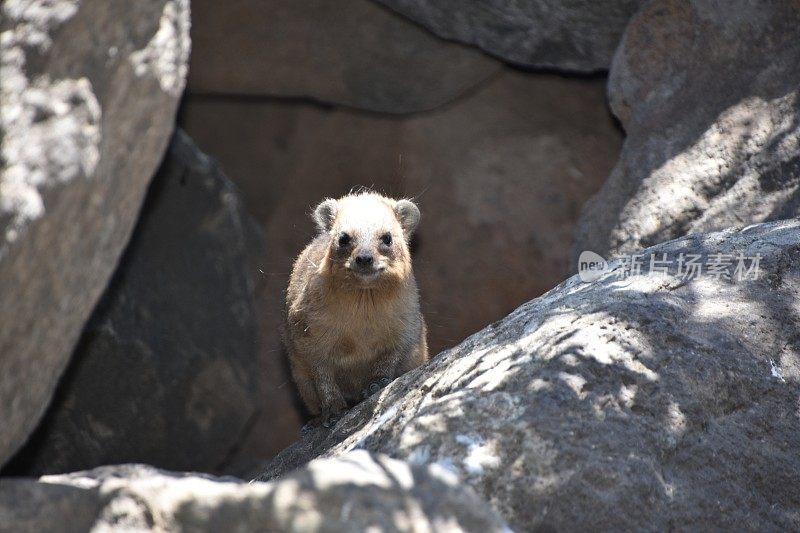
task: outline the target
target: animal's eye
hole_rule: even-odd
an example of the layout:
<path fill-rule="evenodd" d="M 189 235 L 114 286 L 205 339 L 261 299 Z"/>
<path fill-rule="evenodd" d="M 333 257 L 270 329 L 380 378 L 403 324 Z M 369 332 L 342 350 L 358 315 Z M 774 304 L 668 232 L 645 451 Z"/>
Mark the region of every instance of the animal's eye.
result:
<path fill-rule="evenodd" d="M 380 239 L 384 245 L 389 246 L 392 242 L 392 238 L 391 234 L 387 233 L 380 237 Z"/>
<path fill-rule="evenodd" d="M 350 236 L 345 233 L 344 233 L 342 234 L 341 234 L 338 240 L 338 245 L 341 247 L 345 247 L 349 245 L 351 241 L 351 240 Z"/>

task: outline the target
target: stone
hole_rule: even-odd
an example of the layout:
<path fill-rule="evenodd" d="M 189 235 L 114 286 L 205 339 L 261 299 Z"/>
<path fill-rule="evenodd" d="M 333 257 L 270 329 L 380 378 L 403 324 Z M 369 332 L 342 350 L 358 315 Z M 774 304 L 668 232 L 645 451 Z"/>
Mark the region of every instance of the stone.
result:
<path fill-rule="evenodd" d="M 259 323 L 254 299 L 257 272 L 250 258 L 264 256 L 263 240 L 244 209 L 238 193 L 213 160 L 201 153 L 184 132 L 177 130 L 148 194 L 136 230 L 107 290 L 87 326 L 44 419 L 27 446 L 8 465 L 5 473 L 26 476 L 76 471 L 107 464 L 140 462 L 177 470 L 219 471 L 242 440 L 258 410 L 268 409 L 278 419 L 289 402 L 287 389 L 285 402 L 262 406 L 257 383 L 266 377 L 258 366 L 257 330 Z"/>
<path fill-rule="evenodd" d="M 454 472 L 491 504 L 514 529 L 531 531 L 612 530 L 795 530 L 800 528 L 800 456 L 800 333 L 800 221 L 792 220 L 685 237 L 641 251 L 645 268 L 626 277 L 626 262 L 614 259 L 588 283 L 576 275 L 400 379 L 347 413 L 333 430 L 314 429 L 273 460 L 259 480 L 278 478 L 316 456 L 336 457 L 356 448 L 384 454 L 417 465 L 439 465 Z M 695 254 L 706 267 L 699 276 L 680 271 L 680 255 Z M 650 269 L 650 258 L 662 261 Z"/>
<path fill-rule="evenodd" d="M 105 287 L 130 236 L 148 184 L 162 156 L 173 127 L 176 108 L 183 89 L 189 50 L 189 0 L 157 0 L 146 2 L 95 0 L 6 0 L 0 7 L 0 280 L 0 418 L 0 466 L 21 446 L 40 420 L 86 322 Z"/>
<path fill-rule="evenodd" d="M 489 78 L 500 70 L 500 63 L 469 47 L 441 40 L 404 18 L 368 0 L 294 0 L 290 2 L 271 0 L 193 0 L 192 40 L 193 46 L 188 91 L 194 94 L 262 97 L 275 96 L 316 101 L 387 113 L 410 113 L 434 108 L 453 100 Z"/>
<path fill-rule="evenodd" d="M 364 451 L 354 451 L 339 458 L 318 460 L 276 482 L 249 484 L 233 478 L 218 478 L 206 475 L 164 471 L 143 465 L 124 465 L 104 467 L 88 471 L 31 479 L 4 479 L 0 487 L 0 528 L 16 531 L 69 531 L 142 530 L 211 532 L 224 531 L 289 531 L 320 532 L 377 530 L 384 531 L 439 531 L 504 532 L 509 530 L 495 512 L 452 474 L 440 468 L 414 466 L 383 456 L 373 456 Z"/>
<path fill-rule="evenodd" d="M 713 231 L 738 225 L 800 216 L 800 11 L 794 1 L 772 0 L 756 4 L 737 2 L 724 10 L 713 0 L 656 0 L 633 18 L 617 53 L 610 73 L 609 92 L 612 108 L 627 133 L 620 160 L 597 196 L 587 206 L 578 225 L 575 255 L 586 249 L 602 254 L 622 254 L 687 234 Z"/>
<path fill-rule="evenodd" d="M 182 116 L 183 126 L 204 150 L 215 155 L 242 191 L 249 210 L 264 225 L 269 255 L 261 265 L 272 320 L 263 330 L 277 332 L 282 309 L 269 303 L 283 298 L 293 260 L 315 233 L 308 211 L 324 197 L 340 197 L 356 186 L 370 186 L 392 196 L 415 197 L 423 213 L 412 248 L 432 354 L 456 344 L 470 334 L 552 287 L 566 277 L 574 225 L 585 201 L 598 190 L 615 161 L 622 140 L 605 108 L 604 82 L 567 79 L 551 75 L 532 75 L 509 70 L 475 93 L 444 108 L 403 119 L 359 113 L 344 109 L 324 110 L 312 105 L 257 102 L 213 102 L 189 96 Z M 279 353 L 280 345 L 275 332 L 272 357 Z"/>
<path fill-rule="evenodd" d="M 513 2 L 494 0 L 475 0 L 468 2 L 457 0 L 376 0 L 415 21 L 443 38 L 474 45 L 507 62 L 525 67 L 548 68 L 567 71 L 588 72 L 608 69 L 615 50 L 628 21 L 642 4 L 645 0 L 619 0 L 598 2 L 591 0 L 574 0 L 567 2 L 556 0 L 524 0 Z"/>

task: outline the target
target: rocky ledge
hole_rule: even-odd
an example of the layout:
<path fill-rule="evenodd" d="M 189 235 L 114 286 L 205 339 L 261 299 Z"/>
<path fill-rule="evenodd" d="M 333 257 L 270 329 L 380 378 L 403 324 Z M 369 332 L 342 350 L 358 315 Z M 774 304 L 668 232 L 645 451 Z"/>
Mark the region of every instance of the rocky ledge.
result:
<path fill-rule="evenodd" d="M 73 532 L 118 530 L 131 531 L 363 531 L 371 527 L 383 531 L 409 530 L 420 531 L 468 530 L 486 532 L 501 532 L 505 527 L 501 519 L 467 487 L 461 486 L 451 473 L 437 467 L 412 467 L 399 461 L 357 450 L 339 458 L 317 460 L 277 482 L 248 484 L 237 479 L 169 472 L 142 465 L 121 465 L 62 475 L 43 476 L 38 482 L 26 479 L 6 479 L 0 486 L 0 531 L 11 525 L 10 531 L 58 531 Z"/>
<path fill-rule="evenodd" d="M 313 458 L 338 456 L 356 448 L 386 454 L 414 465 L 438 465 L 456 474 L 487 500 L 514 528 L 567 530 L 788 529 L 800 528 L 800 457 L 800 332 L 800 221 L 763 224 L 704 235 L 692 235 L 644 250 L 635 256 L 610 261 L 597 279 L 585 283 L 577 275 L 403 377 L 346 415 L 332 431 L 314 430 L 279 455 L 258 479 L 277 478 Z M 685 268 L 689 261 L 702 266 L 700 273 Z"/>

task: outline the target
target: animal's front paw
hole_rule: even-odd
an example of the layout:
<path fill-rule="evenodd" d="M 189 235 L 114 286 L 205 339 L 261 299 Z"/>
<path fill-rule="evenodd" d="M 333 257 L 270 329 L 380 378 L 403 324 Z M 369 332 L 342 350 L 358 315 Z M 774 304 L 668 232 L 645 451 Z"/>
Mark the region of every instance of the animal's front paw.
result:
<path fill-rule="evenodd" d="M 391 379 L 387 378 L 381 378 L 377 380 L 372 382 L 364 388 L 361 392 L 361 396 L 362 400 L 366 399 L 379 391 L 390 383 L 391 383 Z"/>
<path fill-rule="evenodd" d="M 341 410 L 337 411 L 331 411 L 325 412 L 305 423 L 300 430 L 301 436 L 305 436 L 310 433 L 321 427 L 329 429 L 335 426 L 342 418 L 347 411 L 345 410 Z"/>
<path fill-rule="evenodd" d="M 300 436 L 305 436 L 321 425 L 318 417 L 307 422 L 301 427 L 300 432 Z"/>
<path fill-rule="evenodd" d="M 341 419 L 346 412 L 344 409 L 339 411 L 333 412 L 326 414 L 324 414 L 320 417 L 322 426 L 329 429 L 334 427 Z"/>

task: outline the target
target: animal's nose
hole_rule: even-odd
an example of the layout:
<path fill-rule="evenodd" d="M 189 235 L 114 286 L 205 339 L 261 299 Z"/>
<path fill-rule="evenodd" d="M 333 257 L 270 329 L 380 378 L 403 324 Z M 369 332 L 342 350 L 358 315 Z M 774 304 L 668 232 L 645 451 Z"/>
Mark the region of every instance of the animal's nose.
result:
<path fill-rule="evenodd" d="M 359 266 L 365 267 L 367 266 L 371 266 L 373 262 L 373 257 L 370 255 L 360 255 L 356 257 L 356 264 Z"/>

